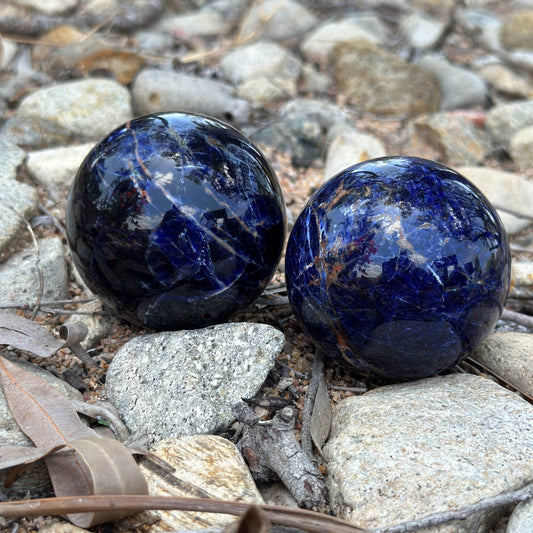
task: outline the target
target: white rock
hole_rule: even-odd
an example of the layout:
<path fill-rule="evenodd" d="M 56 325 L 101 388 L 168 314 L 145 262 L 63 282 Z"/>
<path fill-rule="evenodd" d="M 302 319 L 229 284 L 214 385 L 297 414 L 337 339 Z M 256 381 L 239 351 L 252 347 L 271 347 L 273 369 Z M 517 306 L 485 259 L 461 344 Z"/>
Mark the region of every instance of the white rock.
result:
<path fill-rule="evenodd" d="M 80 80 L 66 82 L 35 90 L 22 101 L 17 111 L 17 117 L 40 119 L 59 127 L 68 132 L 85 139 L 98 140 L 111 130 L 132 118 L 132 114 L 129 91 L 119 83 L 109 79 L 88 78 Z"/>
<path fill-rule="evenodd" d="M 250 105 L 247 101 L 234 97 L 234 89 L 230 85 L 213 80 L 176 72 L 154 69 L 144 69 L 137 77 L 132 87 L 132 91 L 135 110 L 139 114 L 145 114 L 166 111 L 181 111 L 205 114 L 240 123 L 247 122 L 250 112 Z"/>
<path fill-rule="evenodd" d="M 362 527 L 373 528 L 388 526 L 422 517 L 435 512 L 443 512 L 469 505 L 507 490 L 519 489 L 532 475 L 533 457 L 523 451 L 533 445 L 533 407 L 517 395 L 485 378 L 468 374 L 454 374 L 399 385 L 385 386 L 341 401 L 335 410 L 330 441 L 323 449 L 328 462 L 328 485 L 330 493 L 330 504 L 334 513 Z M 466 519 L 423 530 L 434 533 L 479 533 L 488 531 L 498 517 L 496 513 L 484 511 Z"/>
<path fill-rule="evenodd" d="M 215 11 L 211 11 L 206 9 L 164 17 L 158 26 L 162 32 L 168 33 L 179 39 L 189 39 L 195 37 L 223 35 L 228 30 L 228 23 L 221 14 Z"/>
<path fill-rule="evenodd" d="M 94 143 L 85 143 L 78 145 L 38 150 L 29 153 L 26 163 L 26 167 L 30 175 L 33 179 L 47 190 L 53 199 L 58 200 L 62 197 L 67 187 L 69 187 L 80 165 L 85 157 L 94 145 Z"/>
<path fill-rule="evenodd" d="M 480 76 L 473 72 L 464 68 L 453 65 L 446 60 L 436 55 L 428 55 L 419 60 L 416 65 L 435 76 L 439 84 L 442 96 L 441 105 L 441 109 L 448 110 L 461 109 L 478 106 L 483 106 L 486 102 L 488 94 L 486 84 Z"/>
<path fill-rule="evenodd" d="M 486 125 L 486 129 L 492 138 L 494 145 L 498 147 L 508 147 L 510 139 L 519 130 L 529 126 L 533 126 L 533 97 L 532 99 L 517 101 L 509 103 L 500 104 L 491 108 L 487 115 Z"/>
<path fill-rule="evenodd" d="M 260 2 L 254 2 L 243 21 L 239 32 L 243 39 L 255 39 L 264 38 L 278 40 L 288 39 L 299 35 L 311 29 L 316 23 L 317 19 L 309 10 L 300 4 L 291 0 L 264 0 Z"/>
<path fill-rule="evenodd" d="M 362 39 L 376 44 L 384 41 L 386 34 L 386 29 L 377 17 L 366 15 L 352 17 L 336 22 L 328 22 L 319 26 L 306 37 L 305 37 L 300 46 L 301 52 L 307 59 L 323 65 L 327 63 L 333 50 L 338 44 Z"/>
<path fill-rule="evenodd" d="M 533 125 L 519 130 L 511 136 L 510 145 L 510 152 L 512 160 L 514 161 L 524 170 L 533 168 Z"/>
<path fill-rule="evenodd" d="M 521 503 L 516 507 L 511 516 L 508 523 L 506 533 L 531 533 L 533 530 L 533 500 L 528 500 Z"/>
<path fill-rule="evenodd" d="M 33 305 L 37 302 L 39 287 L 39 276 L 36 261 L 36 251 L 31 247 L 12 256 L 6 261 L 0 264 L 0 300 L 2 304 L 11 303 Z M 42 301 L 64 299 L 68 296 L 68 275 L 65 257 L 65 250 L 61 238 L 56 237 L 38 239 L 39 257 L 39 265 L 43 280 L 43 286 Z"/>
<path fill-rule="evenodd" d="M 264 503 L 246 464 L 237 448 L 229 440 L 213 435 L 195 435 L 172 439 L 167 439 L 156 444 L 150 451 L 177 469 L 172 474 L 162 475 L 146 467 L 146 462 L 140 466 L 147 479 L 149 494 L 163 496 L 200 497 L 251 503 Z M 195 530 L 208 527 L 225 526 L 235 521 L 235 517 L 226 514 L 204 513 L 185 511 L 160 511 L 161 520 L 149 529 L 150 533 L 165 531 Z"/>
<path fill-rule="evenodd" d="M 513 260 L 511 267 L 511 283 L 510 296 L 516 298 L 525 299 L 529 299 L 533 298 L 533 262 L 522 260 Z"/>
<path fill-rule="evenodd" d="M 75 8 L 78 4 L 78 0 L 14 0 L 14 4 L 21 6 L 28 7 L 49 15 L 55 15 L 65 13 Z"/>
<path fill-rule="evenodd" d="M 529 216 L 533 216 L 533 204 L 531 200 L 533 196 L 533 184 L 529 182 L 517 174 L 485 167 L 466 166 L 456 168 L 457 171 L 477 186 L 492 203 L 497 207 L 507 208 L 513 212 L 522 213 Z M 519 218 L 500 209 L 499 214 L 508 233 L 512 235 L 517 233 L 529 225 L 531 221 L 525 218 Z"/>
<path fill-rule="evenodd" d="M 239 87 L 237 92 L 238 96 L 251 102 L 253 107 L 259 108 L 278 101 L 286 100 L 295 95 L 296 89 L 294 83 L 283 83 L 283 80 L 277 79 L 273 80 L 269 78 L 261 76 L 246 81 Z"/>
<path fill-rule="evenodd" d="M 445 23 L 431 18 L 415 12 L 405 17 L 401 22 L 400 27 L 407 39 L 410 45 L 414 48 L 424 49 L 433 47 L 443 34 L 445 27 Z"/>
<path fill-rule="evenodd" d="M 300 118 L 304 117 L 308 119 L 318 122 L 321 127 L 328 130 L 335 125 L 341 123 L 346 123 L 351 122 L 351 117 L 349 113 L 337 105 L 324 100 L 311 98 L 296 98 L 291 100 L 284 105 L 281 111 L 281 116 L 285 118 Z"/>
<path fill-rule="evenodd" d="M 198 330 L 155 333 L 134 338 L 117 351 L 109 367 L 106 382 L 107 395 L 117 407 L 130 431 L 146 434 L 151 443 L 166 438 L 201 433 L 211 433 L 228 426 L 234 420 L 230 408 L 242 398 L 253 397 L 265 380 L 284 344 L 283 334 L 271 326 L 251 323 L 228 323 Z"/>
<path fill-rule="evenodd" d="M 18 48 L 17 44 L 11 40 L 0 38 L 0 48 L 1 52 L 0 63 L 0 69 L 4 69 L 9 66 L 9 65 L 15 56 L 17 52 Z"/>
<path fill-rule="evenodd" d="M 487 84 L 491 86 L 497 91 L 502 94 L 516 97 L 525 98 L 529 96 L 533 96 L 533 86 L 529 81 L 526 76 L 519 74 L 504 64 L 493 61 L 483 64 L 476 67 L 476 72 L 484 79 Z"/>
<path fill-rule="evenodd" d="M 325 163 L 324 178 L 328 179 L 342 170 L 350 166 L 369 159 L 386 156 L 386 152 L 385 148 L 381 141 L 373 135 L 362 133 L 351 127 L 344 124 L 340 124 L 332 127 L 329 132 L 327 140 L 328 144 Z"/>
<path fill-rule="evenodd" d="M 458 21 L 464 28 L 468 28 L 473 33 L 475 33 L 480 42 L 489 48 L 500 48 L 500 43 L 499 36 L 502 23 L 501 17 L 497 17 L 488 11 L 484 10 L 466 9 L 458 9 L 455 15 Z M 482 0 L 469 1 L 470 7 L 475 7 L 475 2 L 481 3 Z"/>
<path fill-rule="evenodd" d="M 473 352 L 472 357 L 522 392 L 529 396 L 533 396 L 533 334 L 514 332 L 495 332 L 489 336 L 477 350 Z"/>

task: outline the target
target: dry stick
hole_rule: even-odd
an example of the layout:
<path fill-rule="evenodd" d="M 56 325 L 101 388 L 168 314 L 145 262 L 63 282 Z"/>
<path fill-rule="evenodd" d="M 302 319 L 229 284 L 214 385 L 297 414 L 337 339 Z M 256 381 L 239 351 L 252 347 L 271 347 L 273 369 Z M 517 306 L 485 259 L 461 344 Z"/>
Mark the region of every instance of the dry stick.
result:
<path fill-rule="evenodd" d="M 525 326 L 529 328 L 533 328 L 533 316 L 528 315 L 514 311 L 506 309 L 504 309 L 501 316 L 501 319 L 515 322 Z"/>
<path fill-rule="evenodd" d="M 510 246 L 511 252 L 533 254 L 533 248 L 524 247 L 512 244 Z"/>
<path fill-rule="evenodd" d="M 17 518 L 31 516 L 61 515 L 84 512 L 93 512 L 103 510 L 126 510 L 134 512 L 139 512 L 147 510 L 177 510 L 228 514 L 241 516 L 254 505 L 263 510 L 271 522 L 281 525 L 298 528 L 313 533 L 372 533 L 339 518 L 324 514 L 296 508 L 197 498 L 138 495 L 105 495 L 103 496 L 75 496 L 6 502 L 0 502 L 0 516 L 7 518 Z"/>
<path fill-rule="evenodd" d="M 475 513 L 491 510 L 498 507 L 514 504 L 530 499 L 533 495 L 533 483 L 530 481 L 526 486 L 520 489 L 501 493 L 496 496 L 483 499 L 473 504 L 455 510 L 436 513 L 431 514 L 421 518 L 395 525 L 375 529 L 373 533 L 407 533 L 421 529 L 436 526 L 454 520 L 464 520 Z"/>
<path fill-rule="evenodd" d="M 318 387 L 323 374 L 324 362 L 324 355 L 320 349 L 316 349 L 312 370 L 312 375 L 305 398 L 302 416 L 302 425 L 300 435 L 301 444 L 304 451 L 311 460 L 313 460 L 313 446 L 311 434 L 311 419 L 313 411 L 315 398 L 317 393 Z"/>
<path fill-rule="evenodd" d="M 20 214 L 17 210 L 10 206 L 10 208 L 25 224 L 32 238 L 33 244 L 35 248 L 35 265 L 37 270 L 39 287 L 36 301 L 30 319 L 34 320 L 40 307 L 41 302 L 44 290 L 44 280 L 41 267 L 40 260 L 40 254 L 36 237 L 31 225 L 22 214 Z"/>

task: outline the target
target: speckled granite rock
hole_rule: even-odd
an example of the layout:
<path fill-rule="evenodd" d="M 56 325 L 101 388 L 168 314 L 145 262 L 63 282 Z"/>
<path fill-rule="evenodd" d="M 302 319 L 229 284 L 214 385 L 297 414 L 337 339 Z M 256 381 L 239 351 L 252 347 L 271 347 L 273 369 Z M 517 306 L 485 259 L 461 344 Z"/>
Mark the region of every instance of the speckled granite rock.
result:
<path fill-rule="evenodd" d="M 362 527 L 377 528 L 468 505 L 506 490 L 518 489 L 532 475 L 533 459 L 525 450 L 533 444 L 533 407 L 515 394 L 484 378 L 467 374 L 453 374 L 448 376 L 431 378 L 408 384 L 382 387 L 360 396 L 348 398 L 340 402 L 335 410 L 329 443 L 322 449 L 328 461 L 328 483 L 331 507 L 335 514 L 349 520 Z M 478 533 L 487 532 L 498 515 L 484 512 L 473 515 L 467 519 L 424 530 L 433 533 Z"/>

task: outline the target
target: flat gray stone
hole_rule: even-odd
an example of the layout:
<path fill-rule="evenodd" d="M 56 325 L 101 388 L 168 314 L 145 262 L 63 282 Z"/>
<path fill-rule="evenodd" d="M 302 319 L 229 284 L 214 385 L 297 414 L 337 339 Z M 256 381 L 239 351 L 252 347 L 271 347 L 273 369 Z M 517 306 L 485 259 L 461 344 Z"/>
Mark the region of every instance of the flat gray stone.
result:
<path fill-rule="evenodd" d="M 476 71 L 485 81 L 491 87 L 500 94 L 513 97 L 526 98 L 533 92 L 533 86 L 526 76 L 513 70 L 506 65 L 498 62 L 492 62 L 476 67 Z"/>
<path fill-rule="evenodd" d="M 242 21 L 239 33 L 244 40 L 251 39 L 257 40 L 261 38 L 264 39 L 283 40 L 298 36 L 314 27 L 317 21 L 315 15 L 304 6 L 291 0 L 266 0 L 261 2 L 253 3 L 247 14 Z"/>
<path fill-rule="evenodd" d="M 488 94 L 487 87 L 483 79 L 477 74 L 465 68 L 454 65 L 450 63 L 445 59 L 434 55 L 427 55 L 415 64 L 425 71 L 434 75 L 438 81 L 442 98 L 440 106 L 442 110 L 447 110 L 462 109 L 485 105 L 487 100 Z"/>
<path fill-rule="evenodd" d="M 528 126 L 533 126 L 533 99 L 529 99 L 515 102 L 500 104 L 491 108 L 487 115 L 486 128 L 492 139 L 494 146 L 508 148 L 510 140 L 515 132 Z"/>
<path fill-rule="evenodd" d="M 523 399 L 488 379 L 468 374 L 454 374 L 443 377 L 436 377 L 409 383 L 382 387 L 341 401 L 335 409 L 329 443 L 323 449 L 328 465 L 328 485 L 332 510 L 337 515 L 362 527 L 373 528 L 384 527 L 473 504 L 482 499 L 519 488 L 532 476 L 533 455 L 523 452 L 533 445 L 533 407 Z M 505 509 L 498 509 L 499 513 L 481 512 L 462 520 L 423 530 L 432 533 L 480 533 L 488 531 Z"/>
<path fill-rule="evenodd" d="M 164 17 L 158 25 L 159 30 L 181 39 L 190 39 L 196 37 L 204 37 L 222 35 L 227 31 L 229 27 L 228 20 L 224 18 L 221 14 L 213 10 L 203 9 L 201 10 L 186 12 Z"/>
<path fill-rule="evenodd" d="M 406 36 L 407 40 L 412 47 L 420 49 L 425 49 L 433 47 L 441 37 L 445 29 L 445 23 L 417 12 L 414 12 L 404 18 L 401 22 L 400 26 L 402 33 Z"/>
<path fill-rule="evenodd" d="M 102 78 L 87 78 L 80 80 L 65 82 L 36 90 L 23 99 L 17 111 L 17 116 L 26 119 L 34 119 L 43 121 L 65 132 L 81 139 L 98 140 L 113 129 L 132 118 L 132 112 L 129 92 L 124 86 L 113 80 Z"/>
<path fill-rule="evenodd" d="M 4 249 L 25 225 L 24 221 L 21 217 L 29 219 L 37 207 L 38 199 L 37 190 L 30 185 L 16 180 L 17 170 L 22 164 L 26 155 L 26 152 L 3 137 L 0 137 L 0 152 L 2 156 L 2 165 L 0 165 L 0 252 Z"/>
<path fill-rule="evenodd" d="M 33 305 L 37 302 L 39 287 L 39 279 L 36 261 L 36 253 L 33 248 L 29 248 L 12 256 L 0 265 L 0 303 L 7 304 Z M 38 240 L 40 270 L 43 278 L 43 286 L 42 301 L 64 299 L 68 297 L 68 273 L 65 258 L 65 250 L 60 237 L 51 237 Z"/>
<path fill-rule="evenodd" d="M 146 114 L 172 110 L 205 114 L 238 123 L 244 123 L 248 120 L 251 108 L 249 103 L 245 100 L 235 97 L 233 86 L 209 79 L 172 71 L 153 69 L 145 69 L 139 73 L 132 87 L 132 92 L 135 111 L 139 114 Z"/>
<path fill-rule="evenodd" d="M 522 392 L 529 396 L 533 396 L 533 334 L 514 332 L 495 332 L 489 336 L 477 350 L 473 352 L 472 357 Z"/>
<path fill-rule="evenodd" d="M 533 125 L 519 130 L 513 134 L 510 141 L 510 145 L 509 149 L 512 160 L 516 162 L 520 168 L 526 170 L 533 167 Z"/>
<path fill-rule="evenodd" d="M 324 179 L 326 180 L 348 167 L 366 160 L 386 156 L 386 150 L 383 144 L 378 138 L 370 134 L 360 132 L 348 125 L 343 124 L 339 124 L 330 129 L 327 140 L 327 149 L 324 172 Z"/>
<path fill-rule="evenodd" d="M 458 172 L 475 184 L 496 207 L 506 208 L 515 213 L 522 213 L 528 216 L 533 216 L 533 204 L 531 200 L 533 196 L 533 184 L 517 174 L 486 167 L 465 166 L 455 168 Z M 531 224 L 531 220 L 514 216 L 500 209 L 499 214 L 508 233 L 512 236 Z"/>
<path fill-rule="evenodd" d="M 284 335 L 271 326 L 252 323 L 228 323 L 198 330 L 155 333 L 134 338 L 117 351 L 109 367 L 106 382 L 107 395 L 116 406 L 130 431 L 146 435 L 151 443 L 162 439 L 186 435 L 215 432 L 228 426 L 233 419 L 230 407 L 242 398 L 253 397 L 265 380 L 284 344 Z"/>
<path fill-rule="evenodd" d="M 286 103 L 282 108 L 280 115 L 284 118 L 305 118 L 310 119 L 318 123 L 321 128 L 328 130 L 333 126 L 340 123 L 348 123 L 353 120 L 349 113 L 337 105 L 325 100 L 310 98 L 295 98 Z"/>
<path fill-rule="evenodd" d="M 64 197 L 65 191 L 70 185 L 80 165 L 85 157 L 95 144 L 93 143 L 85 143 L 83 144 L 70 146 L 49 148 L 30 152 L 26 161 L 26 167 L 31 177 L 39 184 L 45 188 L 54 200 L 58 200 L 62 197 Z"/>

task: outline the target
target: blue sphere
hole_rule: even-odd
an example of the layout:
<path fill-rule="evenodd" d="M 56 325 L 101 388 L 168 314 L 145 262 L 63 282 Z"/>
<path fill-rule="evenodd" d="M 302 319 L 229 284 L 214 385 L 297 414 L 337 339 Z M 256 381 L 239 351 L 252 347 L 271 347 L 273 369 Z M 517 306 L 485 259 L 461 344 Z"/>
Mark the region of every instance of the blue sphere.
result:
<path fill-rule="evenodd" d="M 310 199 L 295 223 L 288 241 L 285 267 L 288 293 L 295 315 L 305 332 L 324 353 L 347 365 L 357 375 L 385 381 L 403 381 L 427 377 L 446 370 L 458 363 L 481 343 L 493 329 L 503 310 L 510 283 L 510 254 L 507 236 L 496 211 L 478 189 L 457 172 L 440 164 L 419 158 L 398 156 L 371 160 L 349 167 L 326 182 Z"/>
<path fill-rule="evenodd" d="M 262 291 L 272 276 L 280 258 L 285 236 L 285 206 L 277 178 L 261 152 L 237 130 L 218 120 L 203 116 L 176 112 L 155 114 L 137 118 L 116 129 L 95 146 L 82 163 L 71 187 L 67 204 L 67 235 L 74 263 L 88 287 L 123 318 L 156 329 L 174 329 L 203 327 L 223 320 L 237 310 L 249 305 Z"/>

